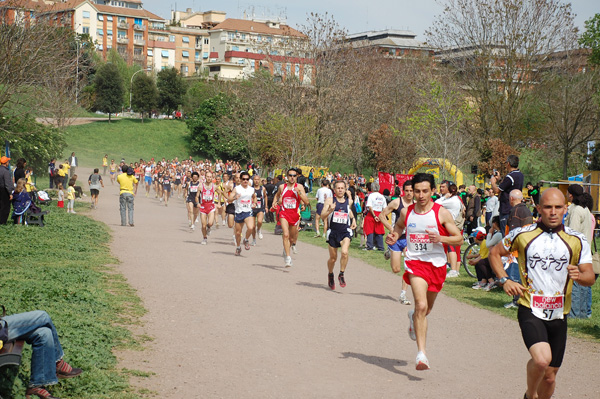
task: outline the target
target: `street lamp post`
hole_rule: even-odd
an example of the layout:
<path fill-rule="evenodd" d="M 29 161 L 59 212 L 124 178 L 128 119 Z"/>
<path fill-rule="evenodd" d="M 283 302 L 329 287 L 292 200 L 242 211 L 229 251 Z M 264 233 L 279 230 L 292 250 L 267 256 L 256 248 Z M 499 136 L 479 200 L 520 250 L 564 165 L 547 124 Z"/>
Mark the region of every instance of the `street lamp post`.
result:
<path fill-rule="evenodd" d="M 75 37 L 76 44 L 77 48 L 76 67 L 76 104 L 78 104 L 78 91 L 79 71 L 79 52 L 80 44 L 81 42 L 78 33 Z"/>
<path fill-rule="evenodd" d="M 131 78 L 130 85 L 130 112 L 132 109 L 132 85 L 134 76 L 138 73 L 144 71 L 148 72 L 152 70 L 151 69 L 150 67 L 146 67 L 148 68 L 137 70 L 139 71 L 134 72 Z"/>

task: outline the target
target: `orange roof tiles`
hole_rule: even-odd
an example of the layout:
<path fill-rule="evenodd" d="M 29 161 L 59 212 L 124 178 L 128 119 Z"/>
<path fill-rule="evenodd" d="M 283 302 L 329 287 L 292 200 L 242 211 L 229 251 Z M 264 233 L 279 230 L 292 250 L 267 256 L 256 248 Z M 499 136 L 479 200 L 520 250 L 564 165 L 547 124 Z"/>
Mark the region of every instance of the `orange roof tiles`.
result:
<path fill-rule="evenodd" d="M 293 36 L 300 37 L 305 37 L 305 35 L 297 30 L 287 25 L 281 24 L 279 29 L 270 27 L 264 22 L 240 19 L 233 19 L 229 18 L 212 28 L 210 30 L 219 30 L 236 31 L 252 33 L 257 33 L 273 35 Z"/>

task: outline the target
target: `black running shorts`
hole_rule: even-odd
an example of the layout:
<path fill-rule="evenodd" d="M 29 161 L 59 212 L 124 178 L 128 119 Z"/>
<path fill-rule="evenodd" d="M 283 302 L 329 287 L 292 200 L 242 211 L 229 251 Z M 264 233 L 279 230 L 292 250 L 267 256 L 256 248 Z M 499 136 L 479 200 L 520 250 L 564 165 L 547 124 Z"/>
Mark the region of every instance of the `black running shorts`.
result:
<path fill-rule="evenodd" d="M 528 349 L 535 344 L 541 342 L 546 342 L 550 344 L 552 355 L 552 360 L 549 366 L 557 368 L 561 366 L 566 348 L 567 332 L 567 320 L 566 316 L 562 319 L 547 321 L 540 319 L 532 314 L 531 309 L 523 305 L 519 305 L 518 312 L 518 319 L 522 334 L 523 339 L 525 344 Z"/>

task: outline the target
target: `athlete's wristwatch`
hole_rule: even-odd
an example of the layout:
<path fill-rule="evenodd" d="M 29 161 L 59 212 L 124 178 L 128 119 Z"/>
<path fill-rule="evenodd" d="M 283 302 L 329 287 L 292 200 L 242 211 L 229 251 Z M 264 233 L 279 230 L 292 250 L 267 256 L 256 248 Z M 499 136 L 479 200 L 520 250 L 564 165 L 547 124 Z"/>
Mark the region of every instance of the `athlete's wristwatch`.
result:
<path fill-rule="evenodd" d="M 508 278 L 510 277 L 503 277 L 498 280 L 498 281 L 500 284 L 504 284 L 511 279 Z"/>

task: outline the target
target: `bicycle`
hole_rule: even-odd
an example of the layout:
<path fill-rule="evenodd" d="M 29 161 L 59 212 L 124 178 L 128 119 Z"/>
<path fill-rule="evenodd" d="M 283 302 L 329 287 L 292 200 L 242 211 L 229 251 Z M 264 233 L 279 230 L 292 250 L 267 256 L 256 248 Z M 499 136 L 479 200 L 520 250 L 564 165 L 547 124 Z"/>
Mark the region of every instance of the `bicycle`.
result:
<path fill-rule="evenodd" d="M 476 273 L 475 266 L 469 264 L 468 260 L 471 258 L 476 257 L 479 253 L 480 248 L 480 244 L 476 243 L 473 237 L 468 237 L 469 244 L 462 254 L 462 264 L 465 270 L 470 277 L 476 278 Z"/>

